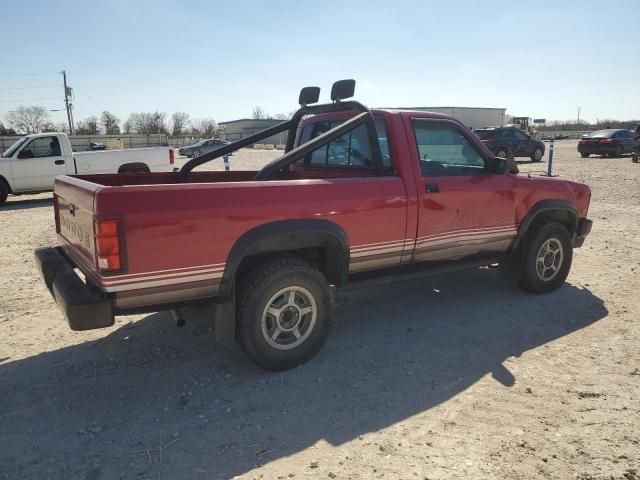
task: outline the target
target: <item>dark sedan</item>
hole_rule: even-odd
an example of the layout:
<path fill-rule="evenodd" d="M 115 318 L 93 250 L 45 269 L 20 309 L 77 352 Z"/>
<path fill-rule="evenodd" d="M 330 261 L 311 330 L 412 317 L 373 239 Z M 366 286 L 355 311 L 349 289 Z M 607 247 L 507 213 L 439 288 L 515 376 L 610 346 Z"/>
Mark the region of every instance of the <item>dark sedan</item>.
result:
<path fill-rule="evenodd" d="M 577 148 L 582 157 L 586 158 L 593 154 L 599 155 L 620 156 L 626 153 L 632 153 L 634 146 L 634 133 L 629 130 L 621 129 L 607 129 L 603 130 L 595 131 L 583 136 L 579 142 Z"/>
<path fill-rule="evenodd" d="M 544 156 L 545 146 L 543 142 L 528 135 L 519 129 L 511 127 L 499 127 L 494 128 L 485 128 L 473 130 L 480 139 L 496 156 L 505 158 L 510 157 L 530 157 L 532 162 L 540 162 Z"/>
<path fill-rule="evenodd" d="M 230 142 L 224 140 L 218 139 L 209 139 L 205 140 L 202 140 L 193 145 L 185 147 L 179 149 L 178 153 L 182 156 L 193 157 L 197 157 L 203 154 L 219 148 L 226 145 L 230 144 Z"/>

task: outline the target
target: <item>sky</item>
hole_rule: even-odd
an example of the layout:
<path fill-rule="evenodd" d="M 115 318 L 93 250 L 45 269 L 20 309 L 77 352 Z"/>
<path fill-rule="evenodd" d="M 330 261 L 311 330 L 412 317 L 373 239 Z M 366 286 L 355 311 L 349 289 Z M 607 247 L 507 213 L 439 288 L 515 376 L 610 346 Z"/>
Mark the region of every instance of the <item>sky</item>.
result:
<path fill-rule="evenodd" d="M 3 46 L 0 52 L 0 119 L 20 105 L 40 105 L 50 110 L 63 109 L 62 69 L 66 70 L 69 85 L 75 90 L 74 113 L 76 121 L 109 109 L 124 121 L 132 111 L 188 112 L 192 118 L 214 118 L 218 122 L 249 117 L 257 104 L 270 114 L 294 111 L 300 87 L 315 85 L 322 87 L 321 99 L 327 100 L 332 82 L 349 77 L 357 81 L 355 98 L 371 107 L 450 106 L 503 107 L 510 115 L 559 120 L 575 119 L 580 108 L 580 119 L 640 119 L 640 51 L 638 47 L 640 0 L 594 1 L 454 1 L 402 0 L 332 1 L 187 1 L 145 0 L 96 2 L 4 0 L 2 28 Z M 51 112 L 52 121 L 64 121 L 65 112 Z"/>

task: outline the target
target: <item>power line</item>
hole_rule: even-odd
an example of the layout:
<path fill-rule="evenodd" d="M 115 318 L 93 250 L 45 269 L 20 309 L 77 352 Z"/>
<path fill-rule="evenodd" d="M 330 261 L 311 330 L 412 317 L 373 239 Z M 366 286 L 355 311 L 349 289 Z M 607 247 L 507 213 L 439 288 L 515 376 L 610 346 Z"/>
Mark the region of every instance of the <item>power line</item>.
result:
<path fill-rule="evenodd" d="M 53 75 L 57 75 L 61 74 L 58 72 L 54 72 L 56 73 L 1 73 L 0 76 L 42 76 Z"/>
<path fill-rule="evenodd" d="M 35 89 L 40 89 L 55 88 L 59 88 L 59 85 L 48 85 L 46 86 L 35 86 L 15 87 L 0 87 L 0 90 L 16 90 Z"/>
<path fill-rule="evenodd" d="M 64 99 L 64 97 L 57 96 L 55 97 L 45 97 L 27 98 L 23 99 L 5 100 L 0 100 L 0 103 L 13 103 L 29 101 L 49 100 L 54 99 Z"/>

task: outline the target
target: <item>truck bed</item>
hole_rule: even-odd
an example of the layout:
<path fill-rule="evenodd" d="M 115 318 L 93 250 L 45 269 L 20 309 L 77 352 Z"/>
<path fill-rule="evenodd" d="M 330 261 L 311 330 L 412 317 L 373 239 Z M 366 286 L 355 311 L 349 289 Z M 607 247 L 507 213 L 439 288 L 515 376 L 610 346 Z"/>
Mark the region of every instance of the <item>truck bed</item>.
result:
<path fill-rule="evenodd" d="M 404 245 L 407 223 L 406 219 L 407 197 L 403 180 L 399 176 L 324 179 L 318 178 L 254 181 L 256 172 L 191 172 L 185 184 L 178 173 L 168 173 L 68 176 L 57 177 L 55 184 L 56 223 L 63 250 L 86 277 L 87 281 L 104 291 L 115 293 L 116 307 L 123 309 L 157 303 L 164 292 L 175 292 L 177 284 L 192 291 L 192 297 L 215 296 L 223 272 L 235 244 L 253 229 L 263 224 L 301 220 L 328 220 L 342 228 L 348 237 L 345 243 L 354 247 L 389 242 Z M 99 219 L 116 219 L 123 235 L 124 269 L 116 274 L 100 273 L 96 254 L 94 222 Z M 400 264 L 404 253 L 401 248 L 382 256 L 362 255 L 355 258 L 349 268 L 353 271 Z M 171 278 L 156 282 L 135 280 L 161 274 L 153 272 L 175 272 Z"/>

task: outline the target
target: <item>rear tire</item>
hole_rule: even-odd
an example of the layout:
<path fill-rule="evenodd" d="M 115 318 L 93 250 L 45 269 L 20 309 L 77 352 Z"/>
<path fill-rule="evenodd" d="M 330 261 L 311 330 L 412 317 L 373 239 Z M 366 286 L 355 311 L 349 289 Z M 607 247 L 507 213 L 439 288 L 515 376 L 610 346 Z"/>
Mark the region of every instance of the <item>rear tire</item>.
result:
<path fill-rule="evenodd" d="M 587 158 L 591 155 L 588 153 L 581 153 L 581 157 L 583 158 Z"/>
<path fill-rule="evenodd" d="M 257 365 L 268 370 L 283 370 L 292 368 L 305 362 L 315 355 L 322 346 L 329 332 L 332 313 L 332 305 L 329 285 L 323 274 L 303 259 L 293 256 L 283 256 L 258 265 L 246 274 L 239 284 L 238 321 L 240 342 L 246 355 Z"/>
<path fill-rule="evenodd" d="M 624 149 L 622 145 L 617 145 L 616 148 L 615 156 L 617 157 L 621 157 L 623 155 L 624 151 Z"/>
<path fill-rule="evenodd" d="M 634 154 L 632 157 L 632 162 L 634 163 L 638 163 L 640 159 L 638 155 Z"/>
<path fill-rule="evenodd" d="M 536 149 L 531 156 L 531 161 L 537 163 L 541 161 L 543 156 L 543 150 L 540 148 L 536 148 Z"/>
<path fill-rule="evenodd" d="M 522 259 L 518 286 L 528 292 L 541 294 L 551 292 L 557 289 L 565 282 L 571 267 L 573 250 L 570 234 L 564 226 L 557 222 L 542 223 L 529 233 Z"/>
<path fill-rule="evenodd" d="M 8 195 L 9 192 L 7 187 L 2 180 L 1 182 L 0 180 L 0 206 L 4 205 L 6 202 Z"/>

